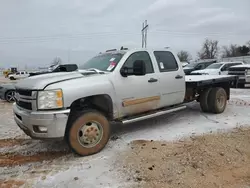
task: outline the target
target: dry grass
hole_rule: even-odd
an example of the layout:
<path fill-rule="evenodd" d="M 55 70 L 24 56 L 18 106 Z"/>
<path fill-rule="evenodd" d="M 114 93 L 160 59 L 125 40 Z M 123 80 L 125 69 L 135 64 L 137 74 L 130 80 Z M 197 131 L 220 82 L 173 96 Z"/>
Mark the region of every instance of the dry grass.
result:
<path fill-rule="evenodd" d="M 229 133 L 208 134 L 201 136 L 193 136 L 187 139 L 172 143 L 165 142 L 138 140 L 131 143 L 131 149 L 123 154 L 123 171 L 128 176 L 128 180 L 133 181 L 132 183 L 135 187 L 152 188 L 156 187 L 175 188 L 199 188 L 203 187 L 210 188 L 215 188 L 219 187 L 228 188 L 242 188 L 250 185 L 250 128 L 238 128 Z"/>

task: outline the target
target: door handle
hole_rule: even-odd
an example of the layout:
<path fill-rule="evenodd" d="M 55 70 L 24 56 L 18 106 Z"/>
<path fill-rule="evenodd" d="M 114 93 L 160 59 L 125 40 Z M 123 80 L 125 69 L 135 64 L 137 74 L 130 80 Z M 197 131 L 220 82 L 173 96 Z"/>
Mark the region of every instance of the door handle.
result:
<path fill-rule="evenodd" d="M 180 75 L 178 75 L 174 78 L 177 79 L 182 79 L 184 77 Z"/>
<path fill-rule="evenodd" d="M 150 83 L 159 81 L 157 80 L 159 79 L 152 78 L 151 78 L 147 81 Z"/>

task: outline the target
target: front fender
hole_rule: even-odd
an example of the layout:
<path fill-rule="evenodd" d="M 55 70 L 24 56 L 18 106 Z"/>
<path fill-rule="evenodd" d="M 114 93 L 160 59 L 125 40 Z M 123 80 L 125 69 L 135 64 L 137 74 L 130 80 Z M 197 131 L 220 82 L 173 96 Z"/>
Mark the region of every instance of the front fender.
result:
<path fill-rule="evenodd" d="M 118 112 L 117 111 L 116 102 L 115 90 L 112 83 L 111 83 L 109 79 L 107 79 L 104 77 L 101 79 L 97 79 L 94 77 L 90 78 L 86 78 L 71 80 L 61 82 L 53 84 L 48 86 L 45 90 L 54 89 L 62 89 L 63 91 L 64 105 L 66 108 L 69 108 L 73 102 L 79 99 L 89 97 L 89 96 L 100 95 L 104 94 L 109 96 L 112 100 L 114 113 Z"/>

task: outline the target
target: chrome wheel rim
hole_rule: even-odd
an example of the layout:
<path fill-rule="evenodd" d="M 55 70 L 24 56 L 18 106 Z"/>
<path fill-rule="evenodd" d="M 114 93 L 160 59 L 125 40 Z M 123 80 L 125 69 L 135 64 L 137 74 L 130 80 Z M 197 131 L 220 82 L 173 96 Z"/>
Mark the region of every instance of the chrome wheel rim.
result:
<path fill-rule="evenodd" d="M 14 102 L 15 100 L 15 92 L 13 91 L 11 91 L 7 93 L 6 96 L 6 100 L 9 102 Z"/>
<path fill-rule="evenodd" d="M 79 128 L 77 136 L 78 136 L 78 140 L 81 145 L 86 148 L 90 148 L 96 146 L 101 140 L 103 136 L 103 129 L 100 123 L 99 123 L 95 121 L 91 121 L 84 124 L 84 125 Z"/>

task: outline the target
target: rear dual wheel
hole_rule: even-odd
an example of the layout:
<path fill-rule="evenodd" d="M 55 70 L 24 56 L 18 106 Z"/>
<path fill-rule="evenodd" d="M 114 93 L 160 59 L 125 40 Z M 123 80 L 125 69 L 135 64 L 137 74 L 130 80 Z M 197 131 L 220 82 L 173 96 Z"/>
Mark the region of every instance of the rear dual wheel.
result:
<path fill-rule="evenodd" d="M 209 88 L 203 91 L 200 95 L 200 106 L 203 112 L 211 112 L 217 114 L 224 112 L 225 109 L 227 104 L 227 94 L 225 90 L 225 89 L 218 87 L 214 88 Z"/>

